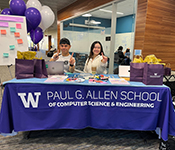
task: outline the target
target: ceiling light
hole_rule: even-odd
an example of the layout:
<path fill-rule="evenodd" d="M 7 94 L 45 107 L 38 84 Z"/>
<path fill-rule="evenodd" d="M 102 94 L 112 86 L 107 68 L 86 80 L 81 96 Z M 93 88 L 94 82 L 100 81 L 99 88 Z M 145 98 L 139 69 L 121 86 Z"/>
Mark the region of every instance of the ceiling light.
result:
<path fill-rule="evenodd" d="M 105 12 L 112 13 L 112 11 L 103 9 L 98 9 L 101 11 Z M 122 15 L 125 13 L 119 12 L 116 13 Z"/>
<path fill-rule="evenodd" d="M 85 24 L 88 25 L 97 25 L 102 23 L 94 20 L 85 20 Z"/>
<path fill-rule="evenodd" d="M 91 17 L 93 15 L 89 14 L 85 14 L 81 16 L 85 17 Z"/>
<path fill-rule="evenodd" d="M 112 11 L 103 9 L 98 9 L 101 11 L 105 12 L 112 13 Z"/>
<path fill-rule="evenodd" d="M 94 20 L 92 20 L 91 19 L 90 24 L 100 24 L 102 23 Z"/>
<path fill-rule="evenodd" d="M 104 31 L 105 27 L 93 26 L 86 25 L 80 24 L 69 23 L 69 26 L 81 27 L 85 28 L 89 28 L 102 29 L 103 29 Z"/>
<path fill-rule="evenodd" d="M 103 9 L 98 9 L 101 11 L 105 12 L 112 13 L 112 11 Z"/>
<path fill-rule="evenodd" d="M 116 13 L 122 15 L 125 13 L 119 12 Z"/>
<path fill-rule="evenodd" d="M 95 21 L 94 24 L 101 24 L 101 22 L 99 22 Z"/>

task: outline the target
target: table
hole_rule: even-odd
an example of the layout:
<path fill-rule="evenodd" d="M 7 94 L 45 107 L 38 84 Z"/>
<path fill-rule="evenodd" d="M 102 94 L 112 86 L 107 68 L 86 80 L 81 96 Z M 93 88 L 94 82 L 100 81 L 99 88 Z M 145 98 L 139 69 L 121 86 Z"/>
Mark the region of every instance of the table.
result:
<path fill-rule="evenodd" d="M 87 82 L 83 83 L 66 82 L 60 83 L 45 83 L 45 79 L 31 78 L 33 79 L 22 79 L 18 80 L 14 79 L 4 83 L 5 86 L 0 116 L 0 133 L 10 133 L 14 130 L 15 132 L 22 131 L 60 129 L 80 129 L 90 127 L 100 129 L 117 129 L 132 130 L 147 131 L 154 130 L 158 127 L 161 128 L 161 136 L 164 141 L 168 140 L 168 134 L 175 136 L 175 115 L 171 97 L 170 89 L 166 86 L 147 86 L 142 83 L 136 82 L 130 82 L 130 85 L 113 85 L 109 83 L 107 84 L 91 84 Z"/>

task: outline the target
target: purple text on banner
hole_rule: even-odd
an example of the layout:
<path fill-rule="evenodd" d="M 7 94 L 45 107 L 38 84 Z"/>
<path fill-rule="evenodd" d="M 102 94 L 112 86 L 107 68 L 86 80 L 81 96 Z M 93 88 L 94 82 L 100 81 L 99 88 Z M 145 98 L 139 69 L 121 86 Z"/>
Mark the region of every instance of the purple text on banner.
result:
<path fill-rule="evenodd" d="M 9 27 L 8 22 L 0 22 L 0 27 L 8 27 L 8 25 Z"/>
<path fill-rule="evenodd" d="M 23 22 L 23 18 L 21 17 L 10 17 L 4 16 L 0 16 L 0 21 L 4 21 L 15 22 Z"/>

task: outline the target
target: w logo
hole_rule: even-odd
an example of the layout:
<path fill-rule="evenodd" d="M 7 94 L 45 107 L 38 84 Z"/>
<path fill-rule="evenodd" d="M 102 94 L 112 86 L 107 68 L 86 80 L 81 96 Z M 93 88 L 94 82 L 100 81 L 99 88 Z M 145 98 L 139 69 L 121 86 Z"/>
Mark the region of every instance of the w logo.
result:
<path fill-rule="evenodd" d="M 36 100 L 34 100 L 34 98 L 32 94 L 33 93 L 28 93 L 27 101 L 25 97 L 26 95 L 26 93 L 18 93 L 18 97 L 19 95 L 21 99 L 25 108 L 29 108 L 31 102 L 31 106 L 34 108 L 37 108 L 38 106 L 39 97 L 41 94 L 41 92 L 35 92 L 34 94 L 36 98 Z"/>

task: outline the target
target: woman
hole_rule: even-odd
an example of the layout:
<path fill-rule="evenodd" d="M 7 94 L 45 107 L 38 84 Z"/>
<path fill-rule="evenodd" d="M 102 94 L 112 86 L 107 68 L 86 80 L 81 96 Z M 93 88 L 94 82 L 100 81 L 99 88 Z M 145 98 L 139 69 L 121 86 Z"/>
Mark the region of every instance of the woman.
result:
<path fill-rule="evenodd" d="M 106 74 L 107 72 L 106 68 L 107 66 L 107 62 L 108 58 L 105 56 L 104 55 L 102 44 L 98 41 L 96 41 L 92 43 L 89 56 L 86 61 L 85 65 L 84 70 L 85 73 L 100 74 Z"/>
<path fill-rule="evenodd" d="M 128 47 L 124 53 L 124 55 L 128 58 L 130 58 L 130 49 Z"/>
<path fill-rule="evenodd" d="M 131 60 L 130 59 L 130 49 L 128 47 L 124 53 L 124 56 L 127 58 L 124 58 L 123 64 L 126 65 L 130 65 Z"/>

